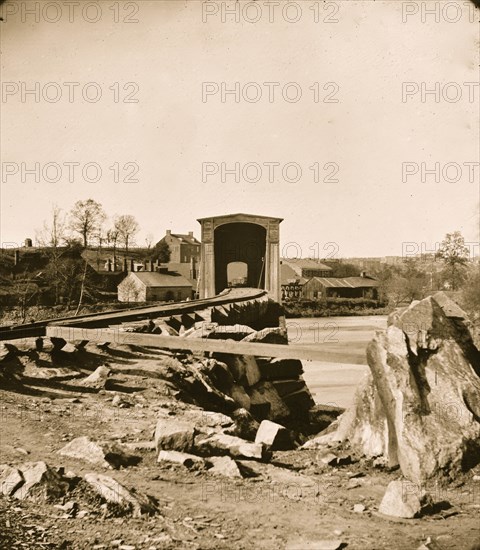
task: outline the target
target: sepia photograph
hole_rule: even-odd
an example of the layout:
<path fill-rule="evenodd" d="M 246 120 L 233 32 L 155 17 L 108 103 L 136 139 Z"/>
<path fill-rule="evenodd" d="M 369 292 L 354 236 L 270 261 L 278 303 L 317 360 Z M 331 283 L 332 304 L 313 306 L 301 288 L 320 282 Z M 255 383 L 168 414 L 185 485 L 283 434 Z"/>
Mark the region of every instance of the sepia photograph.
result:
<path fill-rule="evenodd" d="M 480 2 L 471 0 L 0 0 L 0 550 L 480 550 Z"/>

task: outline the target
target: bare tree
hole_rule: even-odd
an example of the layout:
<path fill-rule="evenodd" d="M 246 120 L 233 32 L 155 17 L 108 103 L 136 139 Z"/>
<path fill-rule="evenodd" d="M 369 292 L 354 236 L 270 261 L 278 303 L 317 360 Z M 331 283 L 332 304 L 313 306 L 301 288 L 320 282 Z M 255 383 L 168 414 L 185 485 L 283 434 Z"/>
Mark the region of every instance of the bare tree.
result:
<path fill-rule="evenodd" d="M 115 272 L 116 268 L 116 254 L 117 246 L 119 238 L 119 234 L 118 230 L 114 227 L 107 231 L 106 237 L 108 246 L 111 246 L 113 249 L 113 269 Z"/>
<path fill-rule="evenodd" d="M 34 299 L 39 294 L 39 290 L 38 286 L 35 282 L 33 276 L 32 278 L 26 270 L 21 277 L 16 278 L 13 287 L 13 293 L 16 299 L 22 323 L 25 323 L 29 309 L 33 304 Z"/>
<path fill-rule="evenodd" d="M 102 224 L 106 217 L 105 213 L 101 204 L 92 199 L 88 199 L 84 201 L 77 201 L 72 209 L 70 213 L 70 228 L 75 232 L 82 236 L 84 249 L 88 246 L 89 237 L 99 233 Z"/>
<path fill-rule="evenodd" d="M 147 247 L 147 250 L 150 250 L 152 246 L 153 242 L 153 237 L 152 233 L 148 233 L 145 238 L 145 243 Z"/>
<path fill-rule="evenodd" d="M 131 243 L 134 237 L 139 230 L 139 224 L 133 216 L 129 215 L 121 215 L 116 218 L 114 225 L 115 229 L 118 233 L 119 242 L 123 243 L 126 252 L 128 252 L 128 247 Z"/>
<path fill-rule="evenodd" d="M 59 300 L 59 290 L 61 281 L 60 272 L 61 256 L 62 252 L 61 247 L 66 241 L 67 237 L 65 216 L 57 205 L 53 205 L 50 222 L 45 221 L 42 229 L 37 232 L 36 239 L 40 246 L 44 247 L 49 258 L 49 262 L 47 270 L 47 278 L 50 280 L 54 290 L 54 295 L 55 305 Z"/>

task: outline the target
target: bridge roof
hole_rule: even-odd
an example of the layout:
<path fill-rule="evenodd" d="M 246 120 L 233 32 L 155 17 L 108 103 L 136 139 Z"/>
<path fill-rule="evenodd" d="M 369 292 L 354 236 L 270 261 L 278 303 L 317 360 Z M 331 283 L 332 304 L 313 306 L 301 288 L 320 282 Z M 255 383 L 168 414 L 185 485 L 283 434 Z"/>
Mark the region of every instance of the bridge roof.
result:
<path fill-rule="evenodd" d="M 197 221 L 200 222 L 207 220 L 224 219 L 229 218 L 236 219 L 240 218 L 251 219 L 259 219 L 257 218 L 273 220 L 280 222 L 283 222 L 283 218 L 269 216 L 241 213 L 235 213 L 233 214 L 226 214 L 215 216 L 211 216 L 202 218 L 198 218 Z"/>

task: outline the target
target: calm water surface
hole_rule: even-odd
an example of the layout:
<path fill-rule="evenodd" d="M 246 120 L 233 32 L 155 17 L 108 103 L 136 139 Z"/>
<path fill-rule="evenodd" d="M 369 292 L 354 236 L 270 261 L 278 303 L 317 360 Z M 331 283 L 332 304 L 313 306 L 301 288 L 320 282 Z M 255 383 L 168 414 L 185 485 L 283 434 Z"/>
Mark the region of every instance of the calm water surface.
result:
<path fill-rule="evenodd" d="M 304 377 L 316 401 L 322 404 L 332 404 L 342 407 L 347 407 L 352 403 L 355 390 L 359 382 L 368 371 L 365 352 L 368 343 L 376 331 L 386 328 L 387 316 L 356 316 L 354 317 L 332 317 L 293 319 L 287 319 L 287 327 L 290 342 L 308 347 L 323 348 L 338 355 L 338 360 L 334 362 L 303 361 L 304 371 Z"/>

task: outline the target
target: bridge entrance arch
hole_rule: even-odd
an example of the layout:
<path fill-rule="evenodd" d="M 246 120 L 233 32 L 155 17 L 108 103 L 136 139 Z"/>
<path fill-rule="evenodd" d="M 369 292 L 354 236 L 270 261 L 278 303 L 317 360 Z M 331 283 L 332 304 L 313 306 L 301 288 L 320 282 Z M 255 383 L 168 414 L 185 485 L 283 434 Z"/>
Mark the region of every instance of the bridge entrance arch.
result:
<path fill-rule="evenodd" d="M 279 274 L 280 257 L 279 252 L 279 225 L 283 219 L 264 216 L 258 216 L 246 214 L 233 214 L 208 218 L 203 218 L 198 220 L 201 225 L 202 235 L 200 270 L 200 283 L 199 288 L 200 298 L 206 298 L 214 296 L 229 286 L 229 266 L 233 263 L 242 263 L 247 265 L 246 280 L 232 286 L 247 286 L 253 288 L 262 288 L 268 291 L 274 300 L 281 301 Z"/>

